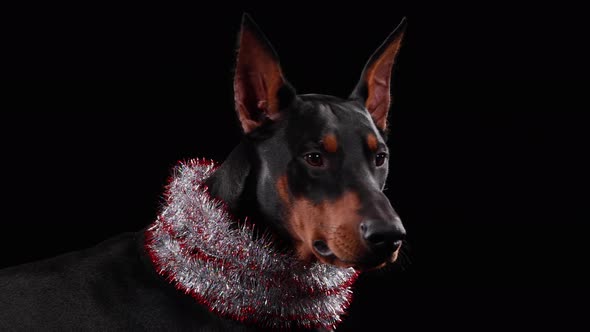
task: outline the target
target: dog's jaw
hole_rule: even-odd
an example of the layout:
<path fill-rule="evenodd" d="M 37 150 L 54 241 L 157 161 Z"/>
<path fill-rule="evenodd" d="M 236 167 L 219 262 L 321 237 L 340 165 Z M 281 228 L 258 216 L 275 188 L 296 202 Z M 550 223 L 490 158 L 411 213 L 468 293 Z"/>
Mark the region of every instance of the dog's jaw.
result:
<path fill-rule="evenodd" d="M 242 227 L 235 227 L 237 221 L 232 219 L 222 203 L 210 197 L 202 182 L 215 170 L 212 162 L 192 161 L 179 166 L 168 187 L 166 205 L 158 218 L 146 233 L 146 248 L 157 271 L 184 292 L 191 295 L 200 303 L 216 314 L 267 328 L 332 328 L 341 321 L 340 317 L 349 305 L 352 293 L 351 287 L 358 274 L 354 270 L 313 262 L 306 264 L 298 260 L 294 253 L 282 253 L 274 247 L 269 237 L 254 238 L 253 228 L 247 224 L 242 223 Z"/>

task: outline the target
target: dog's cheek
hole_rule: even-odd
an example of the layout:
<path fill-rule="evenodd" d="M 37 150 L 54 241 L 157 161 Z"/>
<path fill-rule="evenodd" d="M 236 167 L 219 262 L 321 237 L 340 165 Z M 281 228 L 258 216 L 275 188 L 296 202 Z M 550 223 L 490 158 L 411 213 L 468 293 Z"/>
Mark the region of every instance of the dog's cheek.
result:
<path fill-rule="evenodd" d="M 290 198 L 288 184 L 288 179 L 286 175 L 281 175 L 278 179 L 276 183 L 277 192 L 282 202 L 286 205 L 290 204 L 291 199 Z"/>
<path fill-rule="evenodd" d="M 312 249 L 312 240 L 317 237 L 317 227 L 314 227 L 317 223 L 318 214 L 317 207 L 314 207 L 312 203 L 304 199 L 303 199 L 293 201 L 290 213 L 287 221 L 291 232 L 295 241 L 296 250 L 300 259 L 305 261 L 310 260 L 315 256 Z"/>
<path fill-rule="evenodd" d="M 287 227 L 287 229 L 295 241 L 301 240 L 304 232 L 303 221 L 305 216 L 295 209 L 295 205 L 291 197 L 287 175 L 282 175 L 277 179 L 276 186 L 277 193 L 282 204 L 282 215 Z"/>
<path fill-rule="evenodd" d="M 306 199 L 293 199 L 290 194 L 288 179 L 289 178 L 285 175 L 279 177 L 276 184 L 277 192 L 283 205 L 283 214 L 289 231 L 296 242 L 302 242 L 311 249 L 311 240 L 317 231 L 315 225 L 317 225 L 316 221 L 321 215 L 321 211 L 318 211 L 318 207 Z"/>

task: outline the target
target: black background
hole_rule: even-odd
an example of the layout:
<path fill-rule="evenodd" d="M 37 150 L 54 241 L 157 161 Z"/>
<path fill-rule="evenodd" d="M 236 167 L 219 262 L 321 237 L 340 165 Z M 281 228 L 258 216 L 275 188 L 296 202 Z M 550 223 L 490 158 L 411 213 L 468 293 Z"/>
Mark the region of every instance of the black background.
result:
<path fill-rule="evenodd" d="M 239 141 L 240 131 L 232 105 L 232 71 L 236 39 L 242 12 L 248 11 L 269 37 L 279 54 L 285 74 L 300 93 L 323 93 L 346 97 L 356 83 L 366 59 L 405 15 L 410 23 L 394 79 L 390 142 L 391 168 L 387 193 L 409 232 L 407 255 L 396 267 L 363 275 L 357 286 L 355 301 L 341 330 L 388 328 L 399 331 L 430 328 L 474 330 L 551 327 L 568 330 L 588 324 L 580 320 L 588 308 L 587 237 L 587 188 L 583 182 L 588 145 L 583 137 L 588 128 L 582 113 L 589 111 L 578 99 L 589 88 L 584 11 L 566 4 L 449 3 L 382 4 L 363 1 L 354 3 L 276 3 L 255 5 L 207 4 L 118 4 L 96 3 L 28 5 L 4 9 L 1 76 L 13 80 L 2 89 L 2 210 L 0 267 L 23 263 L 90 246 L 123 231 L 137 231 L 152 221 L 158 210 L 164 183 L 175 161 L 199 156 L 222 160 Z"/>

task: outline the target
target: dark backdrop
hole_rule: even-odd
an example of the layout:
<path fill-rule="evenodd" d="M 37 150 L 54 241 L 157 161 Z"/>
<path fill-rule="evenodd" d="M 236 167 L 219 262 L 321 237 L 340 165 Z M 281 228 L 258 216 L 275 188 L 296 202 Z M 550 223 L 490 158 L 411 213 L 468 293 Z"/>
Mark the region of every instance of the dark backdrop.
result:
<path fill-rule="evenodd" d="M 313 92 L 345 96 L 351 91 L 367 58 L 404 16 L 408 16 L 409 28 L 394 79 L 390 142 L 391 164 L 388 194 L 409 231 L 407 254 L 397 266 L 360 277 L 353 306 L 341 330 L 384 327 L 400 331 L 433 327 L 472 330 L 548 327 L 567 329 L 581 324 L 580 315 L 587 310 L 587 236 L 584 225 L 589 222 L 583 162 L 589 149 L 582 137 L 587 128 L 582 115 L 588 110 L 575 98 L 588 90 L 588 70 L 583 11 L 563 3 L 556 5 L 489 3 L 456 4 L 447 2 L 385 5 L 365 1 L 348 4 L 287 4 L 283 2 L 258 6 L 224 4 L 190 5 L 148 4 L 59 4 L 31 5 L 4 9 L 1 76 L 13 80 L 2 89 L 2 210 L 0 267 L 23 263 L 90 246 L 120 232 L 139 230 L 155 218 L 169 169 L 180 159 L 203 157 L 223 160 L 239 140 L 240 130 L 233 112 L 231 79 L 236 38 L 242 12 L 249 11 L 271 40 L 280 56 L 287 77 L 301 93 Z"/>

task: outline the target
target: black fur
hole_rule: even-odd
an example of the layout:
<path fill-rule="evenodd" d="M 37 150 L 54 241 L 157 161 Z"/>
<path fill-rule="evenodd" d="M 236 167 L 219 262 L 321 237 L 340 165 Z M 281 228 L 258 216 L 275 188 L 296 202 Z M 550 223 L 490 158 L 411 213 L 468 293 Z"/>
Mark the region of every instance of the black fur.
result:
<path fill-rule="evenodd" d="M 70 253 L 39 262 L 10 268 L 0 271 L 0 331 L 58 331 L 69 330 L 92 331 L 228 331 L 252 331 L 257 330 L 211 314 L 191 297 L 183 294 L 157 275 L 143 248 L 143 232 L 122 234 L 87 250 Z"/>
<path fill-rule="evenodd" d="M 278 120 L 261 122 L 261 126 L 248 133 L 223 164 L 207 182 L 211 193 L 225 202 L 233 214 L 238 217 L 249 216 L 260 229 L 268 229 L 288 246 L 290 239 L 276 185 L 278 177 L 287 175 L 290 192 L 296 197 L 302 196 L 316 203 L 337 198 L 347 191 L 357 192 L 361 200 L 361 214 L 364 218 L 391 221 L 403 232 L 399 219 L 382 191 L 387 175 L 387 164 L 377 168 L 374 162 L 376 153 L 387 152 L 384 133 L 375 126 L 357 93 L 348 99 L 319 95 L 294 95 L 294 90 L 286 84 L 278 93 L 281 106 L 281 114 Z M 123 234 L 89 249 L 38 262 L 0 270 L 0 331 L 56 330 L 113 331 L 143 330 L 166 331 L 249 331 L 259 330 L 214 315 L 190 297 L 177 290 L 156 273 L 144 249 L 142 232 Z M 325 156 L 330 165 L 329 169 L 316 169 L 306 164 L 303 157 L 307 153 L 322 150 L 321 139 L 328 131 L 338 135 L 338 151 Z M 367 149 L 365 137 L 370 132 L 377 137 L 379 144 L 377 152 Z M 255 26 L 249 19 L 245 18 L 246 28 Z"/>

